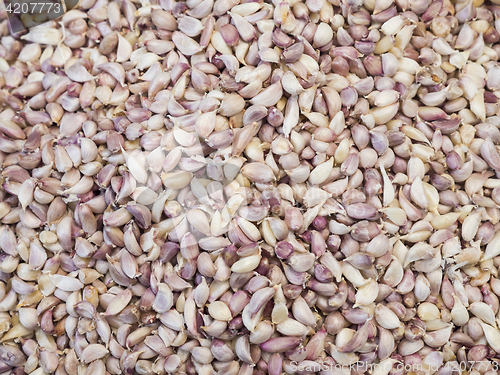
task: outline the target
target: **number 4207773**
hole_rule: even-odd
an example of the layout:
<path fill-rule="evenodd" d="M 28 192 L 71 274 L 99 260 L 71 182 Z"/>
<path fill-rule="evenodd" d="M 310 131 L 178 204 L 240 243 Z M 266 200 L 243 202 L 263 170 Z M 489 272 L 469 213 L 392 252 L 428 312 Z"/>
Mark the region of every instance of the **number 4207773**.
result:
<path fill-rule="evenodd" d="M 59 13 L 60 11 L 61 4 L 57 2 L 37 2 L 23 3 L 15 2 L 13 3 L 8 3 L 6 6 L 6 10 L 8 13 L 21 14 L 27 14 L 25 13 L 34 14 L 40 14 L 53 13 Z"/>

